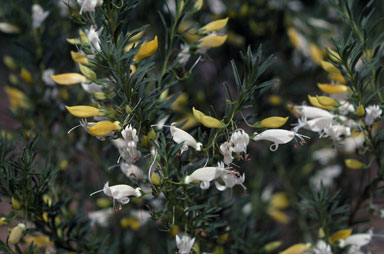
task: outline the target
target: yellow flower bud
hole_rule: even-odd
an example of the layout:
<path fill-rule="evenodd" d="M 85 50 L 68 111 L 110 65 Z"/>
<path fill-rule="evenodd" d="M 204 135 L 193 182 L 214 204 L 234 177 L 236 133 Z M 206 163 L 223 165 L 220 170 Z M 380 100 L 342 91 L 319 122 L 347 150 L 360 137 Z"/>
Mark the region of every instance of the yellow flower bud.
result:
<path fill-rule="evenodd" d="M 61 220 L 59 216 L 56 216 L 54 219 L 56 225 L 57 225 L 61 224 Z"/>
<path fill-rule="evenodd" d="M 21 79 L 30 84 L 33 84 L 33 80 L 32 75 L 29 71 L 24 68 L 21 69 L 20 77 L 21 75 Z"/>
<path fill-rule="evenodd" d="M 16 75 L 12 73 L 10 74 L 9 75 L 9 80 L 11 84 L 15 85 L 19 83 L 19 81 Z"/>
<path fill-rule="evenodd" d="M 68 160 L 62 160 L 62 162 L 61 160 L 59 164 L 60 170 L 64 170 L 67 169 L 68 165 Z"/>
<path fill-rule="evenodd" d="M 73 116 L 81 118 L 85 118 L 98 116 L 102 116 L 103 114 L 100 110 L 100 109 L 94 107 L 88 106 L 75 106 L 69 107 L 71 106 L 66 106 L 66 108 Z"/>
<path fill-rule="evenodd" d="M 267 252 L 271 252 L 276 249 L 280 247 L 282 243 L 279 241 L 274 241 L 267 243 L 264 247 L 264 248 Z"/>
<path fill-rule="evenodd" d="M 29 104 L 28 100 L 24 93 L 21 91 L 15 88 L 7 86 L 5 86 L 4 89 L 7 95 L 9 100 L 10 106 L 11 111 L 15 112 L 16 111 L 20 108 L 28 108 Z"/>
<path fill-rule="evenodd" d="M 20 240 L 22 236 L 23 232 L 25 229 L 25 225 L 21 223 L 20 223 L 12 229 L 9 235 L 8 242 L 8 243 L 13 244 L 17 244 Z"/>
<path fill-rule="evenodd" d="M 198 40 L 201 36 L 196 34 L 197 32 L 198 31 L 194 28 L 191 28 L 191 23 L 189 22 L 184 22 L 186 21 L 182 22 L 181 23 L 178 28 L 179 33 L 181 33 L 185 37 L 188 42 L 189 43 L 193 43 Z M 189 30 L 186 32 L 184 31 Z"/>
<path fill-rule="evenodd" d="M 223 126 L 223 124 L 218 119 L 208 116 L 207 116 L 203 113 L 201 111 L 197 110 L 193 107 L 193 114 L 196 120 L 202 124 L 206 127 L 211 128 L 222 128 Z"/>
<path fill-rule="evenodd" d="M 297 32 L 294 28 L 289 28 L 287 31 L 288 36 L 292 45 L 296 48 L 298 48 L 300 45 L 300 41 L 299 36 Z"/>
<path fill-rule="evenodd" d="M 88 60 L 87 56 L 85 56 L 77 52 L 71 51 L 71 56 L 74 62 L 76 62 L 80 64 L 88 65 Z"/>
<path fill-rule="evenodd" d="M 229 19 L 228 16 L 227 18 L 216 20 L 211 22 L 206 25 L 201 29 L 203 33 L 207 33 L 220 30 L 221 29 L 225 27 Z"/>
<path fill-rule="evenodd" d="M 348 92 L 348 87 L 345 85 L 336 85 L 330 84 L 318 83 L 317 85 L 319 89 L 326 93 L 331 94 L 343 93 Z"/>
<path fill-rule="evenodd" d="M 135 65 L 131 64 L 133 65 L 130 65 L 130 74 L 131 76 L 135 73 L 137 69 Z"/>
<path fill-rule="evenodd" d="M 97 76 L 95 72 L 91 69 L 85 66 L 86 65 L 79 64 L 79 68 L 81 73 L 87 78 L 90 80 L 95 81 L 97 80 Z"/>
<path fill-rule="evenodd" d="M 102 208 L 107 208 L 111 206 L 111 200 L 106 198 L 98 198 L 96 202 L 99 207 Z"/>
<path fill-rule="evenodd" d="M 218 246 L 214 249 L 213 253 L 216 254 L 224 254 L 224 248 L 222 246 Z"/>
<path fill-rule="evenodd" d="M 290 219 L 285 213 L 279 210 L 272 207 L 270 207 L 267 209 L 267 213 L 271 218 L 280 223 L 287 224 L 289 223 Z"/>
<path fill-rule="evenodd" d="M 51 78 L 57 83 L 61 85 L 73 85 L 86 82 L 87 80 L 88 79 L 84 76 L 78 73 L 66 73 L 64 74 L 52 75 Z"/>
<path fill-rule="evenodd" d="M 198 0 L 195 2 L 194 9 L 195 11 L 199 11 L 202 7 L 203 3 L 203 0 Z"/>
<path fill-rule="evenodd" d="M 282 102 L 282 100 L 280 96 L 275 95 L 271 95 L 269 98 L 269 103 L 272 105 L 276 106 L 281 104 Z"/>
<path fill-rule="evenodd" d="M 220 235 L 217 241 L 219 244 L 223 244 L 228 241 L 229 237 L 229 234 L 227 233 Z"/>
<path fill-rule="evenodd" d="M 351 229 L 343 229 L 338 231 L 333 234 L 332 235 L 329 240 L 331 244 L 333 244 L 337 242 L 339 240 L 343 240 L 347 238 L 351 235 L 352 231 Z"/>
<path fill-rule="evenodd" d="M 351 169 L 362 169 L 366 167 L 366 165 L 358 160 L 354 159 L 345 159 L 345 162 L 344 160 L 346 167 L 347 167 Z"/>
<path fill-rule="evenodd" d="M 53 244 L 52 240 L 51 242 L 49 238 L 50 237 L 43 235 L 39 235 L 41 236 L 29 236 L 24 238 L 25 242 L 29 244 L 33 243 L 35 245 L 39 248 L 43 248 Z"/>
<path fill-rule="evenodd" d="M 301 254 L 306 253 L 304 252 L 310 248 L 310 244 L 305 244 L 299 243 L 301 244 L 296 244 L 279 253 L 280 254 Z"/>
<path fill-rule="evenodd" d="M 328 76 L 329 79 L 332 80 L 337 81 L 337 82 L 345 84 L 346 82 L 344 76 L 340 73 L 329 73 Z"/>
<path fill-rule="evenodd" d="M 323 58 L 323 53 L 322 51 L 317 45 L 310 43 L 309 47 L 310 53 L 311 54 L 312 58 L 316 64 L 320 64 L 324 59 Z"/>
<path fill-rule="evenodd" d="M 49 195 L 45 194 L 43 196 L 43 202 L 49 206 L 53 205 L 52 204 L 52 199 Z"/>
<path fill-rule="evenodd" d="M 1 217 L 0 220 L 0 225 L 7 225 L 8 223 L 6 218 L 5 217 Z"/>
<path fill-rule="evenodd" d="M 158 40 L 156 35 L 154 39 L 154 40 L 144 43 L 142 45 L 138 52 L 134 58 L 134 61 L 139 62 L 143 59 L 148 57 L 152 55 L 157 51 L 158 47 Z"/>
<path fill-rule="evenodd" d="M 278 117 L 274 116 L 276 117 L 270 117 L 263 119 L 257 127 L 272 128 L 278 128 L 284 125 L 287 121 L 289 117 Z"/>
<path fill-rule="evenodd" d="M 43 220 L 46 222 L 48 222 L 49 219 L 47 211 L 46 213 L 45 211 L 42 215 Z"/>
<path fill-rule="evenodd" d="M 334 110 L 334 107 L 332 106 L 325 106 L 319 103 L 319 102 L 317 98 L 317 97 L 312 96 L 308 95 L 309 102 L 310 102 L 312 106 L 322 108 L 329 110 Z"/>
<path fill-rule="evenodd" d="M 320 238 L 324 238 L 325 237 L 325 233 L 322 227 L 320 227 L 318 231 L 318 237 Z"/>
<path fill-rule="evenodd" d="M 325 96 L 316 96 L 319 103 L 324 106 L 337 106 L 338 104 L 338 103 L 335 99 Z"/>
<path fill-rule="evenodd" d="M 285 193 L 281 192 L 278 192 L 273 194 L 269 203 L 270 206 L 277 209 L 284 209 L 288 207 L 289 206 L 289 202 Z"/>
<path fill-rule="evenodd" d="M 124 218 L 120 220 L 121 227 L 125 228 L 130 227 L 131 229 L 136 231 L 137 230 L 140 228 L 140 224 L 138 220 L 134 218 Z"/>
<path fill-rule="evenodd" d="M 340 74 L 340 72 L 332 63 L 325 61 L 321 61 L 321 65 L 323 69 L 327 72 L 331 73 Z"/>
<path fill-rule="evenodd" d="M 4 65 L 8 67 L 10 69 L 15 71 L 16 69 L 17 71 L 17 67 L 18 67 L 16 63 L 12 57 L 8 56 L 4 56 L 3 59 Z"/>
<path fill-rule="evenodd" d="M 120 123 L 117 121 L 113 122 L 109 121 L 101 121 L 94 125 L 95 126 L 88 127 L 88 129 L 91 135 L 96 136 L 105 136 L 111 132 L 116 130 L 120 130 L 121 128 Z"/>
<path fill-rule="evenodd" d="M 180 229 L 178 225 L 175 225 L 171 228 L 170 233 L 174 238 L 178 233 L 179 233 Z"/>
<path fill-rule="evenodd" d="M 157 173 L 153 172 L 150 179 L 152 184 L 156 186 L 160 185 L 161 183 L 161 179 L 160 177 Z"/>
<path fill-rule="evenodd" d="M 19 201 L 13 197 L 11 199 L 12 206 L 15 210 L 19 210 L 21 209 L 21 205 Z"/>
<path fill-rule="evenodd" d="M 329 52 L 328 57 L 333 61 L 338 63 L 341 62 L 341 58 L 339 54 L 335 51 L 331 49 L 328 49 Z"/>
<path fill-rule="evenodd" d="M 204 48 L 221 47 L 219 46 L 223 45 L 227 38 L 227 35 L 219 36 L 221 35 L 208 35 L 204 37 L 200 40 L 200 42 L 199 47 Z"/>
<path fill-rule="evenodd" d="M 92 94 L 94 95 L 93 96 L 98 100 L 102 100 L 101 101 L 106 99 L 107 97 L 105 93 L 103 92 L 96 92 Z"/>
<path fill-rule="evenodd" d="M 360 104 L 357 109 L 356 111 L 356 115 L 360 117 L 364 116 L 365 114 L 365 110 L 363 105 L 361 104 Z"/>

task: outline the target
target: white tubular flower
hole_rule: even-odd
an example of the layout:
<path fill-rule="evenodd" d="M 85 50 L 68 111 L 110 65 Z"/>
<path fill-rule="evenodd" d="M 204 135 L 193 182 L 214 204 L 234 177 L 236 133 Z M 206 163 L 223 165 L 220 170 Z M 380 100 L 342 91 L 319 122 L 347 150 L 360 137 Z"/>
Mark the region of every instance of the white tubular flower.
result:
<path fill-rule="evenodd" d="M 101 50 L 100 44 L 99 33 L 94 26 L 90 26 L 92 27 L 87 31 L 87 37 L 91 46 L 92 52 L 97 52 Z"/>
<path fill-rule="evenodd" d="M 34 29 L 40 28 L 41 24 L 42 24 L 49 14 L 49 11 L 45 11 L 45 13 L 43 9 L 40 5 L 36 4 L 33 4 L 32 7 L 32 24 Z"/>
<path fill-rule="evenodd" d="M 103 90 L 102 91 L 102 86 L 95 83 L 91 83 L 89 84 L 85 83 L 81 83 L 81 85 L 82 87 L 85 92 L 93 94 L 93 93 L 98 92 L 102 92 Z"/>
<path fill-rule="evenodd" d="M 301 144 L 305 143 L 305 139 L 303 138 L 308 138 L 309 140 L 309 137 L 299 134 L 293 131 L 290 131 L 282 129 L 271 129 L 263 132 L 259 134 L 255 133 L 253 135 L 258 134 L 252 138 L 253 141 L 266 140 L 273 142 L 274 144 L 271 145 L 270 148 L 271 151 L 275 151 L 277 150 L 279 145 L 288 143 L 294 139 L 295 137 L 299 138 Z"/>
<path fill-rule="evenodd" d="M 345 248 L 343 247 L 349 246 L 349 253 L 353 254 L 358 253 L 363 253 L 359 251 L 362 247 L 370 243 L 371 242 L 373 233 L 371 229 L 368 233 L 355 234 L 351 235 L 347 238 L 344 240 L 339 240 L 339 243 L 340 247 Z"/>
<path fill-rule="evenodd" d="M 191 239 L 188 235 L 184 235 L 180 238 L 177 234 L 176 237 L 176 243 L 178 250 L 177 254 L 190 254 L 195 241 L 195 238 L 193 238 Z"/>
<path fill-rule="evenodd" d="M 196 170 L 190 175 L 185 178 L 185 183 L 187 184 L 191 183 L 195 181 L 200 181 L 200 188 L 203 189 L 208 189 L 210 185 L 210 182 L 222 176 L 222 174 L 226 171 L 224 168 L 224 164 L 219 162 L 217 167 L 206 167 L 200 168 Z"/>
<path fill-rule="evenodd" d="M 321 137 L 331 137 L 333 140 L 338 141 L 343 137 L 347 137 L 351 135 L 351 133 L 350 128 L 343 125 L 337 124 L 335 125 L 331 125 L 325 128 L 320 136 Z"/>
<path fill-rule="evenodd" d="M 319 240 L 316 244 L 316 245 L 313 249 L 314 254 L 333 254 L 331 249 L 330 245 L 328 245 L 325 241 L 321 240 Z"/>
<path fill-rule="evenodd" d="M 228 165 L 233 161 L 232 151 L 233 153 L 234 148 L 232 143 L 227 141 L 227 142 L 224 143 L 220 145 L 220 149 L 224 156 L 224 162 L 227 166 Z"/>
<path fill-rule="evenodd" d="M 343 140 L 342 149 L 343 151 L 347 153 L 351 153 L 355 152 L 356 149 L 363 147 L 365 139 L 364 135 L 362 134 L 361 134 L 357 136 L 350 136 Z"/>
<path fill-rule="evenodd" d="M 223 14 L 226 10 L 226 5 L 220 0 L 207 0 L 207 2 L 208 6 L 212 13 L 219 15 L 219 14 Z"/>
<path fill-rule="evenodd" d="M 246 153 L 247 147 L 247 146 L 249 143 L 249 136 L 245 131 L 241 129 L 237 129 L 233 134 L 232 132 L 231 141 L 233 143 L 234 147 L 233 151 L 236 153 L 240 153 L 242 152 Z"/>
<path fill-rule="evenodd" d="M 175 123 L 173 123 L 170 128 L 170 131 L 174 141 L 179 144 L 183 142 L 184 142 L 184 144 L 181 149 L 181 153 L 185 152 L 184 151 L 188 150 L 188 147 L 191 147 L 195 149 L 196 151 L 200 151 L 202 147 L 202 145 L 201 143 L 196 141 L 190 134 L 183 130 L 175 126 Z"/>
<path fill-rule="evenodd" d="M 295 106 L 296 112 L 301 116 L 307 118 L 305 119 L 323 118 L 321 117 L 333 118 L 334 116 L 333 114 L 323 109 L 317 108 L 318 107 L 306 106 Z"/>
<path fill-rule="evenodd" d="M 97 224 L 101 226 L 102 227 L 107 227 L 108 225 L 108 221 L 111 216 L 113 213 L 113 209 L 109 208 L 101 210 L 90 212 L 89 211 L 88 216 L 91 222 L 91 226 L 95 226 Z"/>
<path fill-rule="evenodd" d="M 221 176 L 220 178 L 222 179 L 225 184 L 226 185 L 221 185 L 219 182 L 215 181 L 215 185 L 216 187 L 219 191 L 223 191 L 228 188 L 232 188 L 236 185 L 239 185 L 243 187 L 244 191 L 247 189 L 243 184 L 245 180 L 245 174 L 244 174 L 240 176 L 238 172 L 224 172 Z"/>
<path fill-rule="evenodd" d="M 380 105 L 371 105 L 367 107 L 366 106 L 365 112 L 366 110 L 366 114 L 364 120 L 364 121 L 368 126 L 372 125 L 375 121 L 376 119 L 380 118 L 380 117 L 382 113 L 382 109 L 378 106 Z"/>
<path fill-rule="evenodd" d="M 340 105 L 341 104 L 338 108 L 339 111 L 341 115 L 347 115 L 347 114 L 355 111 L 355 109 L 353 105 L 347 101 L 339 101 Z"/>
<path fill-rule="evenodd" d="M 333 182 L 333 180 L 341 174 L 342 170 L 341 166 L 339 165 L 333 165 L 328 167 L 327 167 L 317 172 L 310 180 L 311 184 L 317 189 L 320 189 L 321 184 L 325 187 L 326 187 L 330 186 Z"/>
<path fill-rule="evenodd" d="M 56 84 L 51 77 L 53 74 L 54 76 L 54 70 L 51 68 L 45 70 L 44 71 L 42 75 L 42 79 L 45 84 L 49 86 L 56 86 Z"/>
<path fill-rule="evenodd" d="M 145 178 L 145 176 L 142 170 L 137 166 L 133 164 L 130 164 L 122 162 L 121 164 L 120 162 L 120 168 L 123 173 L 129 178 L 131 179 L 144 180 Z"/>
<path fill-rule="evenodd" d="M 298 118 L 298 122 L 294 128 L 294 130 L 296 133 L 299 129 L 304 128 L 314 132 L 319 132 L 319 133 L 325 128 L 331 124 L 333 123 L 333 119 L 328 117 L 321 117 L 308 120 L 304 117 L 303 117 L 299 119 Z"/>
<path fill-rule="evenodd" d="M 95 192 L 89 195 L 91 196 L 97 193 L 102 192 L 106 195 L 113 198 L 114 202 L 116 200 L 121 204 L 125 204 L 129 203 L 130 199 L 128 198 L 131 196 L 137 197 L 141 197 L 142 196 L 141 192 L 141 188 L 137 188 L 135 189 L 132 187 L 128 185 L 123 184 L 111 186 L 109 186 L 109 182 L 106 182 L 103 189 Z"/>
<path fill-rule="evenodd" d="M 103 0 L 77 0 L 79 4 L 80 6 L 81 4 L 80 15 L 83 13 L 81 12 L 94 12 L 96 7 L 101 5 L 103 4 Z"/>
<path fill-rule="evenodd" d="M 336 157 L 336 153 L 334 149 L 327 148 L 323 148 L 316 151 L 312 154 L 312 158 L 317 161 L 322 165 L 324 165 L 328 163 L 330 161 Z"/>
<path fill-rule="evenodd" d="M 137 149 L 138 138 L 136 129 L 135 129 L 130 125 L 128 125 L 121 133 L 123 137 L 124 138 L 120 138 L 113 140 L 112 139 L 113 144 L 118 148 L 120 155 L 120 157 L 130 164 L 135 162 L 140 158 L 141 154 Z M 121 158 L 119 158 L 118 163 L 120 159 Z"/>

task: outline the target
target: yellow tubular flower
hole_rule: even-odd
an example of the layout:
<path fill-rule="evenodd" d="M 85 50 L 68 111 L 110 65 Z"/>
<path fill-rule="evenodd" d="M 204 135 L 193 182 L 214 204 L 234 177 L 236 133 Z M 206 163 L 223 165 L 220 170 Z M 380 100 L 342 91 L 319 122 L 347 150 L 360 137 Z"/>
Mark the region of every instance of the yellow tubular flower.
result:
<path fill-rule="evenodd" d="M 330 84 L 318 83 L 317 85 L 319 89 L 326 93 L 331 94 L 343 93 L 348 92 L 348 87 L 346 85 L 342 85 L 340 84 L 336 85 Z"/>
<path fill-rule="evenodd" d="M 324 106 L 337 106 L 338 104 L 338 102 L 332 98 L 325 96 L 316 96 L 317 99 L 320 104 Z"/>
<path fill-rule="evenodd" d="M 85 66 L 86 65 L 79 64 L 79 68 L 81 73 L 87 78 L 93 81 L 95 81 L 97 78 L 97 76 L 95 72 L 91 69 Z"/>
<path fill-rule="evenodd" d="M 187 43 L 193 43 L 199 39 L 201 38 L 201 36 L 196 34 L 197 32 L 198 31 L 194 28 L 189 28 L 191 27 L 191 23 L 185 21 L 181 23 L 178 28 L 178 32 L 184 35 L 185 39 L 189 42 Z M 184 31 L 189 30 L 186 32 Z"/>
<path fill-rule="evenodd" d="M 360 162 L 359 160 L 353 159 L 345 159 L 345 162 L 344 160 L 346 167 L 347 167 L 351 169 L 362 169 L 366 167 L 364 163 Z"/>
<path fill-rule="evenodd" d="M 347 238 L 351 235 L 352 231 L 351 229 L 343 229 L 338 231 L 333 234 L 332 235 L 329 240 L 331 244 L 333 244 L 337 242 L 337 241 L 342 239 L 343 240 Z"/>
<path fill-rule="evenodd" d="M 25 242 L 29 244 L 33 243 L 35 245 L 39 248 L 43 248 L 53 244 L 52 240 L 51 242 L 49 238 L 50 237 L 43 235 L 39 235 L 41 236 L 29 236 L 24 238 Z"/>
<path fill-rule="evenodd" d="M 257 127 L 272 128 L 278 128 L 284 125 L 287 121 L 289 117 L 279 117 L 273 116 L 275 117 L 270 117 L 263 119 Z"/>
<path fill-rule="evenodd" d="M 220 30 L 221 29 L 225 27 L 229 19 L 228 17 L 226 18 L 217 20 L 209 23 L 202 28 L 202 32 L 207 33 Z"/>
<path fill-rule="evenodd" d="M 200 40 L 200 42 L 199 47 L 203 47 L 201 48 L 208 47 L 206 48 L 218 47 L 222 45 L 223 45 L 227 38 L 227 35 L 220 36 L 218 35 L 209 35 L 204 37 Z"/>
<path fill-rule="evenodd" d="M 156 35 L 154 39 L 154 40 L 144 43 L 142 45 L 138 52 L 134 58 L 134 61 L 139 62 L 143 59 L 148 57 L 152 55 L 157 51 L 158 47 L 158 40 Z"/>
<path fill-rule="evenodd" d="M 120 124 L 118 121 L 113 122 L 109 121 L 101 121 L 94 125 L 95 126 L 88 127 L 88 129 L 91 135 L 96 136 L 105 136 L 111 132 L 116 130 L 120 130 L 121 129 Z"/>
<path fill-rule="evenodd" d="M 301 244 L 296 244 L 279 253 L 280 254 L 301 254 L 306 253 L 304 252 L 310 248 L 310 244 L 305 244 L 299 243 Z"/>
<path fill-rule="evenodd" d="M 308 95 L 308 99 L 312 106 L 325 109 L 330 110 L 334 110 L 334 107 L 330 106 L 325 106 L 321 104 L 320 103 L 317 98 L 317 97 L 312 96 Z"/>
<path fill-rule="evenodd" d="M 85 56 L 77 52 L 71 51 L 71 56 L 74 62 L 80 63 L 81 64 L 88 65 L 89 61 L 88 63 L 88 58 Z"/>
<path fill-rule="evenodd" d="M 321 61 L 321 65 L 323 69 L 327 72 L 336 74 L 340 74 L 340 72 L 332 63 L 325 61 Z"/>
<path fill-rule="evenodd" d="M 87 81 L 86 77 L 78 73 L 67 73 L 63 74 L 53 75 L 50 77 L 57 83 L 61 85 L 73 85 L 86 82 Z"/>
<path fill-rule="evenodd" d="M 88 106 L 75 106 L 69 107 L 71 106 L 66 106 L 66 108 L 73 116 L 81 118 L 85 118 L 97 116 L 102 116 L 103 114 L 100 110 L 100 109 L 94 107 Z"/>
<path fill-rule="evenodd" d="M 223 126 L 223 124 L 217 119 L 210 116 L 205 115 L 205 114 L 198 110 L 196 110 L 193 106 L 193 114 L 196 120 L 202 124 L 206 127 L 211 128 L 222 128 Z"/>
<path fill-rule="evenodd" d="M 21 206 L 20 202 L 15 198 L 13 197 L 12 196 L 11 201 L 12 207 L 16 210 L 20 210 Z"/>

